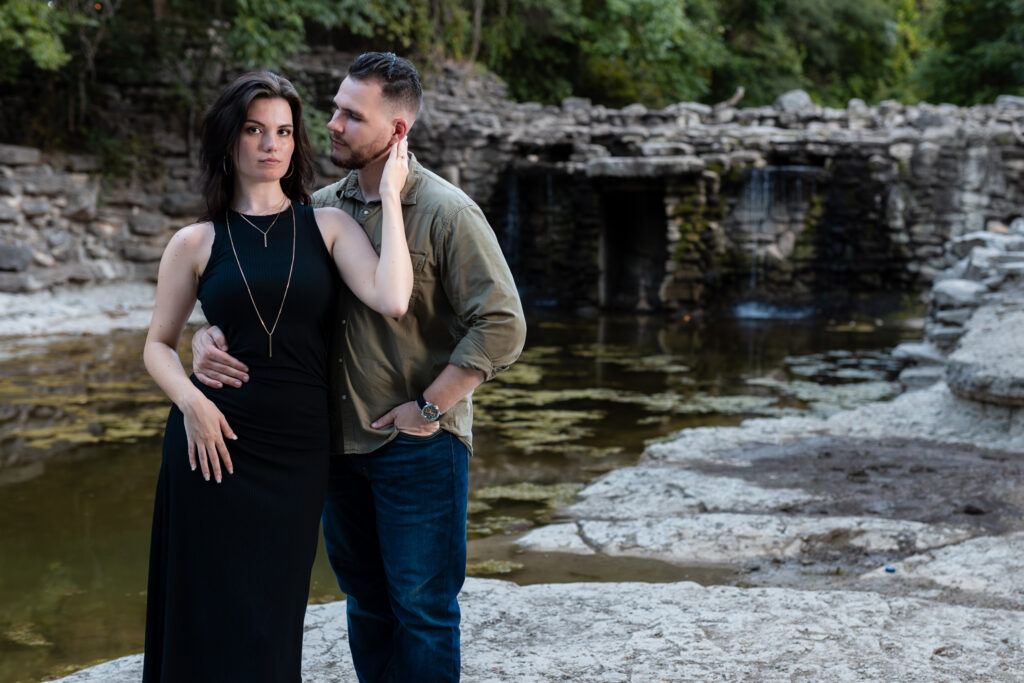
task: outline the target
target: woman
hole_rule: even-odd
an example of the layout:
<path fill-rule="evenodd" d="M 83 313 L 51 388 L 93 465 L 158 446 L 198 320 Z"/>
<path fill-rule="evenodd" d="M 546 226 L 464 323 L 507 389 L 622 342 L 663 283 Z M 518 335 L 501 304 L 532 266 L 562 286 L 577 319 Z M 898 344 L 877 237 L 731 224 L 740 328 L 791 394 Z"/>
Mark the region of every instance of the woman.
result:
<path fill-rule="evenodd" d="M 143 354 L 148 371 L 173 402 L 167 424 L 155 506 L 150 562 L 144 682 L 300 682 L 302 626 L 327 476 L 329 436 L 327 413 L 327 339 L 339 279 L 372 308 L 388 316 L 402 316 L 409 302 L 413 275 L 405 240 L 399 194 L 408 172 L 405 139 L 393 145 L 381 184 L 384 231 L 379 259 L 358 223 L 338 209 L 311 209 L 306 189 L 313 177 L 311 149 L 303 125 L 301 102 L 290 81 L 268 72 L 244 74 L 223 91 L 204 119 L 201 150 L 202 182 L 207 205 L 206 220 L 181 229 L 172 237 L 161 260 L 153 318 Z M 212 391 L 185 373 L 175 349 L 197 297 L 208 319 L 225 331 L 232 351 L 257 371 L 240 391 Z"/>

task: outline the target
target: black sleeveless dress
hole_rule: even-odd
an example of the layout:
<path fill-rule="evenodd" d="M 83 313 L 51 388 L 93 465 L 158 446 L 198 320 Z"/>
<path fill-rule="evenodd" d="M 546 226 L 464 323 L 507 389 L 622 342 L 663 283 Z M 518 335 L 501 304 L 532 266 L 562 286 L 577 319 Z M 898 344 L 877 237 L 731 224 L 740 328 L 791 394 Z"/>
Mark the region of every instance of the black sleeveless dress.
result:
<path fill-rule="evenodd" d="M 268 337 L 259 322 L 232 251 L 224 216 L 214 221 L 215 237 L 209 261 L 199 281 L 198 296 L 208 320 L 225 331 L 229 352 L 249 367 L 250 380 L 240 388 L 209 389 L 193 377 L 192 382 L 220 408 L 239 439 L 227 442 L 235 471 L 220 483 L 204 481 L 200 469 L 190 470 L 182 413 L 173 406 L 166 425 L 151 541 L 143 682 L 150 683 L 291 683 L 300 681 L 303 622 L 327 479 L 329 449 L 327 349 L 340 279 L 318 229 L 312 208 L 295 203 L 295 263 L 291 282 L 273 341 L 272 357 L 268 356 Z M 268 327 L 273 324 L 288 277 L 293 238 L 291 210 L 284 211 L 269 232 L 265 248 L 263 235 L 236 214 L 230 213 L 231 235 L 253 296 Z M 246 216 L 264 231 L 275 217 Z"/>

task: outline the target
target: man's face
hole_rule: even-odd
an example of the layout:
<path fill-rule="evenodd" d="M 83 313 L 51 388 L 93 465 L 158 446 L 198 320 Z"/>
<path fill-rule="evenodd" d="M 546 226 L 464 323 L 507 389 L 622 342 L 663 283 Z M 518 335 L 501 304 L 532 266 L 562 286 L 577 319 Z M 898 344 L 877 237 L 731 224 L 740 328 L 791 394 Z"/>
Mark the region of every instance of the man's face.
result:
<path fill-rule="evenodd" d="M 332 145 L 332 161 L 343 168 L 360 169 L 377 160 L 386 158 L 395 133 L 395 115 L 390 106 L 383 99 L 380 85 L 374 80 L 358 80 L 347 76 L 341 84 L 334 100 L 335 110 L 328 124 Z"/>

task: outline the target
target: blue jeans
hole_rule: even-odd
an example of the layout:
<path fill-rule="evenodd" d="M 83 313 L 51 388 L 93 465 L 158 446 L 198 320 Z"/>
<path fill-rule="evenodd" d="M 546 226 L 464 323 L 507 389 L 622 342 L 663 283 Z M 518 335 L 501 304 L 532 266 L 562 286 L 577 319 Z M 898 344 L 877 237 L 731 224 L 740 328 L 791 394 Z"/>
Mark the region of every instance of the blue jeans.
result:
<path fill-rule="evenodd" d="M 370 454 L 333 456 L 323 522 L 326 550 L 341 589 L 347 594 L 349 641 L 358 678 L 363 683 L 383 681 L 458 681 L 460 672 L 460 613 L 457 597 L 465 579 L 469 451 L 461 441 L 442 429 L 426 439 L 403 435 Z"/>

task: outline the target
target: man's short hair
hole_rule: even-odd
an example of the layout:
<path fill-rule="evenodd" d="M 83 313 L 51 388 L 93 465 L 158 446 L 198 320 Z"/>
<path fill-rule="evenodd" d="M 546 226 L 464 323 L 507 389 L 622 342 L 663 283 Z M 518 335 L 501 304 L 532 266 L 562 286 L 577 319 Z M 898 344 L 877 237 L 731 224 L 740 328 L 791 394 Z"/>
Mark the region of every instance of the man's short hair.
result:
<path fill-rule="evenodd" d="M 407 110 L 415 116 L 419 111 L 422 100 L 422 85 L 418 72 L 411 62 L 391 52 L 368 52 L 359 56 L 349 67 L 348 76 L 360 80 L 374 80 L 381 84 L 384 100 Z"/>

